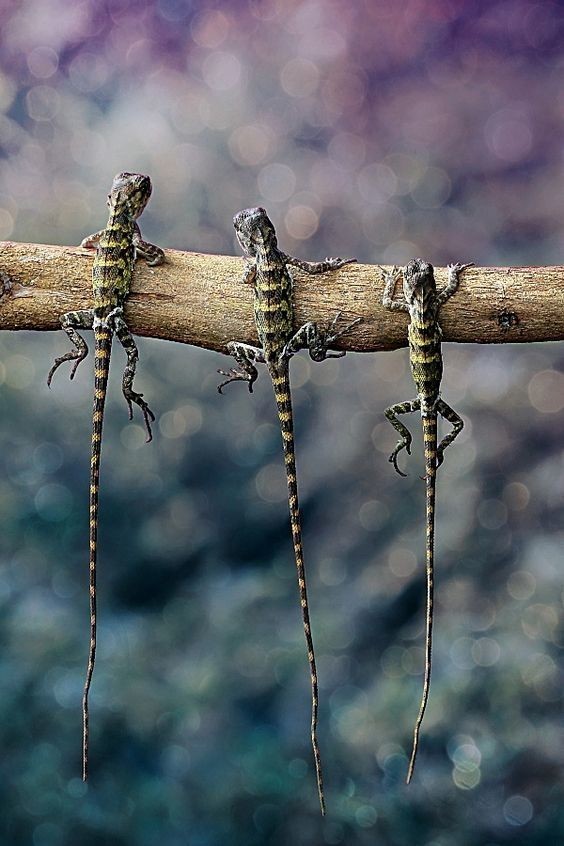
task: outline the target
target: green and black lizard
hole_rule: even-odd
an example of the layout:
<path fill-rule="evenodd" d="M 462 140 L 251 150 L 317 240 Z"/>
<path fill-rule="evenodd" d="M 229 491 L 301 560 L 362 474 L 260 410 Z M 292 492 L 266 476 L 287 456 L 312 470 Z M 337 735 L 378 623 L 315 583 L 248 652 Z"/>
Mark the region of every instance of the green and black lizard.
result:
<path fill-rule="evenodd" d="M 95 660 L 96 646 L 96 575 L 100 462 L 103 420 L 108 378 L 112 338 L 116 334 L 127 355 L 127 364 L 123 373 L 122 388 L 132 420 L 134 403 L 142 410 L 147 431 L 147 441 L 152 440 L 151 423 L 155 418 L 143 396 L 132 389 L 138 358 L 138 350 L 124 318 L 123 307 L 130 290 L 136 254 L 141 255 L 151 267 L 164 262 L 164 253 L 160 248 L 142 240 L 140 230 L 136 221 L 143 211 L 150 197 L 152 189 L 150 178 L 142 174 L 120 173 L 114 178 L 108 199 L 109 215 L 106 228 L 82 240 L 81 246 L 96 249 L 92 272 L 94 308 L 66 313 L 61 318 L 62 327 L 74 345 L 74 349 L 57 358 L 46 379 L 49 386 L 55 370 L 65 361 L 75 361 L 70 374 L 72 380 L 78 366 L 88 353 L 87 345 L 76 329 L 93 329 L 95 345 L 95 371 L 90 486 L 90 547 L 89 570 L 90 602 L 90 642 L 82 709 L 83 722 L 82 776 L 85 781 L 88 775 L 89 723 L 88 698 Z"/>
<path fill-rule="evenodd" d="M 429 695 L 431 670 L 434 578 L 434 545 L 436 470 L 442 464 L 444 450 L 452 443 L 463 427 L 463 420 L 440 396 L 443 362 L 441 350 L 442 333 L 439 323 L 439 309 L 457 290 L 461 273 L 472 264 L 454 264 L 448 266 L 448 280 L 445 287 L 437 291 L 433 266 L 420 259 L 414 259 L 403 269 L 403 290 L 405 301 L 393 301 L 394 291 L 401 274 L 395 267 L 390 273 L 384 272 L 385 289 L 382 303 L 388 310 L 408 312 L 410 318 L 408 333 L 411 371 L 417 390 L 417 397 L 410 401 L 393 405 L 385 411 L 386 417 L 401 436 L 389 459 L 399 474 L 405 476 L 398 467 L 397 454 L 404 448 L 410 455 L 412 436 L 397 415 L 420 411 L 422 420 L 426 476 L 426 577 L 427 581 L 425 666 L 422 698 L 414 730 L 413 746 L 408 770 L 407 783 L 412 779 L 418 748 L 419 735 Z M 438 414 L 451 423 L 454 427 L 437 446 L 437 420 Z"/>
<path fill-rule="evenodd" d="M 313 361 L 321 361 L 328 357 L 341 357 L 345 352 L 329 353 L 327 348 L 359 321 L 360 317 L 337 332 L 338 313 L 327 330 L 321 330 L 311 321 L 294 331 L 293 281 L 289 268 L 294 266 L 307 273 L 316 274 L 339 269 L 355 259 L 333 258 L 314 263 L 299 260 L 284 253 L 278 247 L 275 229 L 265 210 L 259 207 L 246 209 L 235 215 L 234 224 L 237 237 L 247 261 L 243 282 L 254 286 L 254 313 L 260 348 L 236 341 L 231 342 L 226 346 L 241 368 L 218 372 L 229 377 L 217 387 L 220 393 L 226 384 L 239 379 L 247 382 L 250 392 L 258 375 L 256 363 L 265 363 L 272 381 L 282 436 L 287 481 L 291 528 L 311 679 L 312 701 L 311 736 L 321 811 L 325 813 L 322 772 L 317 736 L 318 696 L 318 682 L 309 614 L 302 543 L 296 472 L 293 420 L 289 378 L 289 358 L 301 349 L 307 348 Z"/>

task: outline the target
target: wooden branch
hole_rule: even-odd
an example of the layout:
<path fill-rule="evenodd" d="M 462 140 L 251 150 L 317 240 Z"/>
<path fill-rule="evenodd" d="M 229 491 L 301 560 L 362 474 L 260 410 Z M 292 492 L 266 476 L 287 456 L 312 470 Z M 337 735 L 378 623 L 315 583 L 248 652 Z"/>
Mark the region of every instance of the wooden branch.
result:
<path fill-rule="evenodd" d="M 225 352 L 227 342 L 234 339 L 251 343 L 257 342 L 253 319 L 252 288 L 241 283 L 243 258 L 167 250 L 167 264 L 150 269 L 142 259 L 137 263 L 132 291 L 125 310 L 128 322 L 134 334 L 181 342 Z M 445 341 L 490 343 L 546 341 L 564 339 L 564 266 L 531 268 L 471 268 L 464 272 L 459 290 L 440 312 Z M 79 248 L 0 242 L 0 269 L 8 273 L 14 283 L 12 292 L 0 299 L 0 329 L 59 330 L 61 313 L 92 306 L 91 281 L 92 252 Z M 344 322 L 361 315 L 363 321 L 341 339 L 340 349 L 366 352 L 397 348 L 406 344 L 406 315 L 386 311 L 381 304 L 383 284 L 379 266 L 352 264 L 337 272 L 312 277 L 293 269 L 295 283 L 296 325 L 312 319 L 325 326 L 340 311 Z M 446 269 L 436 268 L 437 285 L 445 284 Z"/>

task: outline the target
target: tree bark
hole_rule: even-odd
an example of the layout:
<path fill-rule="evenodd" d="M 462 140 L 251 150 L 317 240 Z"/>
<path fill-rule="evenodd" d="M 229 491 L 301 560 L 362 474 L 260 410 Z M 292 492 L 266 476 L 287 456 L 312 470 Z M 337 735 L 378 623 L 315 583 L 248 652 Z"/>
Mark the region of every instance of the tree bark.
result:
<path fill-rule="evenodd" d="M 150 269 L 142 259 L 137 262 L 132 289 L 126 305 L 126 317 L 132 333 L 195 345 L 224 352 L 230 339 L 257 344 L 253 315 L 253 288 L 242 283 L 243 258 L 166 250 L 166 264 Z M 464 272 L 458 293 L 441 309 L 441 323 L 445 341 L 484 343 L 526 342 L 564 339 L 564 267 L 472 267 Z M 91 281 L 92 252 L 79 248 L 7 242 L 0 242 L 0 269 L 10 275 L 14 287 L 0 299 L 0 330 L 59 330 L 61 313 L 92 306 Z M 295 284 L 296 327 L 311 319 L 326 326 L 339 311 L 344 325 L 360 315 L 363 321 L 341 338 L 336 348 L 352 351 L 370 352 L 406 346 L 407 315 L 389 312 L 382 306 L 383 280 L 379 265 L 351 264 L 336 272 L 311 277 L 293 268 Z M 446 281 L 446 268 L 435 268 L 438 287 Z"/>

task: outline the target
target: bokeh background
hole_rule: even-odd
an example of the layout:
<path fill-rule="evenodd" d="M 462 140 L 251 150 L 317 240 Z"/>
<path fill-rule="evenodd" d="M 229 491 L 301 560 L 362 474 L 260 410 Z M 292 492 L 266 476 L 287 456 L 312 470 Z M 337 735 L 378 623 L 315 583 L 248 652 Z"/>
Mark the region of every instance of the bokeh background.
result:
<path fill-rule="evenodd" d="M 269 381 L 263 374 L 253 397 L 237 384 L 220 398 L 216 370 L 228 361 L 216 353 L 141 339 L 138 385 L 158 414 L 154 443 L 146 447 L 139 418 L 129 424 L 119 385 L 123 353 L 115 348 L 103 454 L 99 582 L 100 642 L 93 691 L 91 782 L 80 782 L 80 702 L 88 640 L 87 507 L 92 373 L 85 363 L 72 384 L 59 371 L 50 392 L 44 383 L 52 358 L 68 348 L 64 334 L 2 333 L 0 455 L 0 843 L 40 846 L 219 846 L 225 844 L 488 846 L 564 843 L 562 631 L 564 492 L 564 355 L 561 344 L 490 347 L 446 345 L 444 395 L 467 423 L 439 474 L 435 662 L 431 696 L 414 783 L 403 785 L 422 680 L 424 489 L 418 418 L 408 478 L 400 480 L 386 460 L 396 437 L 381 413 L 386 406 L 414 395 L 405 350 L 314 364 L 302 355 L 293 361 L 298 457 L 312 613 L 321 688 L 320 732 L 329 815 L 319 818 L 309 743 L 309 683 L 286 507 L 281 447 Z M 4 0 L 0 7 L 0 239 L 73 245 L 105 223 L 105 197 L 115 171 L 137 170 L 151 174 L 155 192 L 141 223 L 145 237 L 166 247 L 235 254 L 231 215 L 257 202 L 268 207 L 284 250 L 310 260 L 341 253 L 366 262 L 404 262 L 418 254 L 440 265 L 455 260 L 489 264 L 555 264 L 563 262 L 564 7 L 562 3 L 358 0 L 241 0 L 212 2 L 125 0 Z"/>

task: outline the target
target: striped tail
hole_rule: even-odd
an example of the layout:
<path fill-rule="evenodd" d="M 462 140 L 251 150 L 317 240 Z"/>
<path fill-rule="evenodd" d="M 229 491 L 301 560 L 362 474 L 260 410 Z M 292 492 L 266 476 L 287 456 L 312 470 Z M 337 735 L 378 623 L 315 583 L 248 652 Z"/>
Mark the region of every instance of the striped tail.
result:
<path fill-rule="evenodd" d="M 99 477 L 101 453 L 101 443 L 105 402 L 107 389 L 112 338 L 112 334 L 108 326 L 102 325 L 95 328 L 95 371 L 90 485 L 90 541 L 89 566 L 90 637 L 89 652 L 82 704 L 83 726 L 82 777 L 85 782 L 88 776 L 89 729 L 89 716 L 88 699 L 95 661 L 97 616 L 96 609 L 96 573 L 99 493 Z"/>
<path fill-rule="evenodd" d="M 283 443 L 285 465 L 287 478 L 290 518 L 304 630 L 307 648 L 311 680 L 312 707 L 311 716 L 311 739 L 316 771 L 318 793 L 322 816 L 325 814 L 325 805 L 321 761 L 317 737 L 318 705 L 318 683 L 313 641 L 311 631 L 305 573 L 301 532 L 301 522 L 298 499 L 293 422 L 288 367 L 271 372 Z"/>
<path fill-rule="evenodd" d="M 426 477 L 426 626 L 425 653 L 425 664 L 423 690 L 419 711 L 414 729 L 413 745 L 406 782 L 409 784 L 413 775 L 418 748 L 420 728 L 423 720 L 429 696 L 431 673 L 432 651 L 433 602 L 434 594 L 434 538 L 435 516 L 436 473 L 437 465 L 437 414 L 434 410 L 430 415 L 422 416 Z"/>

